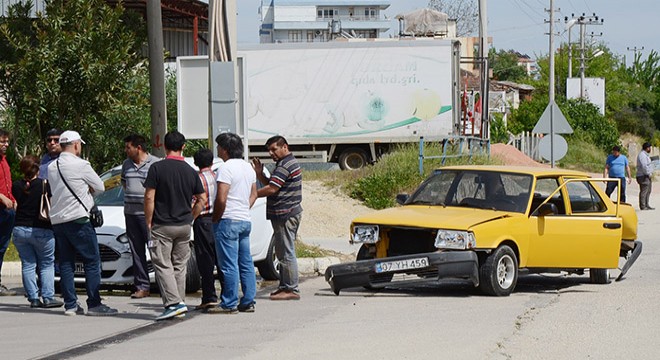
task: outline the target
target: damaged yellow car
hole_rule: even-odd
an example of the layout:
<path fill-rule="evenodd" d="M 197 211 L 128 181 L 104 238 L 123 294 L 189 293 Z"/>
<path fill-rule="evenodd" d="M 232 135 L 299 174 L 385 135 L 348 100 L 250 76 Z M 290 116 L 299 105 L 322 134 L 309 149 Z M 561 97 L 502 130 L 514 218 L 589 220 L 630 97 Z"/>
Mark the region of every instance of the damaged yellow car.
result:
<path fill-rule="evenodd" d="M 351 243 L 361 244 L 356 262 L 333 265 L 327 268 L 325 278 L 336 295 L 344 288 L 361 287 L 373 288 L 421 282 L 437 282 L 447 278 L 468 280 L 488 295 L 507 296 L 515 289 L 519 273 L 550 272 L 588 273 L 592 283 L 605 284 L 610 282 L 610 269 L 618 269 L 620 256 L 626 259 L 616 280 L 621 279 L 641 253 L 642 243 L 637 240 L 637 216 L 631 205 L 612 201 L 603 191 L 603 182 L 619 180 L 594 178 L 585 173 L 555 168 L 521 168 L 497 166 L 455 166 L 439 168 L 411 195 L 397 195 L 399 206 L 356 218 L 351 225 Z"/>

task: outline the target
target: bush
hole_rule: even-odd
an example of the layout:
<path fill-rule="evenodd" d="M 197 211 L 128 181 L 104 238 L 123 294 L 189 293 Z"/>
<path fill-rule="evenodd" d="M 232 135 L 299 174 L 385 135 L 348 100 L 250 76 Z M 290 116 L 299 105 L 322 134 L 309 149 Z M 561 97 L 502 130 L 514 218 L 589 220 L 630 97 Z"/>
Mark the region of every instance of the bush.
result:
<path fill-rule="evenodd" d="M 493 119 L 491 123 L 490 132 L 490 137 L 491 143 L 507 143 L 509 139 L 507 127 L 504 121 L 503 114 L 498 113 L 493 114 Z"/>

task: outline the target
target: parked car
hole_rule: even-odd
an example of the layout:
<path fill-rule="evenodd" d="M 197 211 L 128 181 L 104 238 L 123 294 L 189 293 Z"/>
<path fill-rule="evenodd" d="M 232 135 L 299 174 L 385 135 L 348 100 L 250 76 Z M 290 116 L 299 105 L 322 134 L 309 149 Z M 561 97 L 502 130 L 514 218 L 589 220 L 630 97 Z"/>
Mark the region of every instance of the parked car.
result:
<path fill-rule="evenodd" d="M 355 262 L 329 266 L 324 276 L 337 296 L 342 289 L 361 286 L 373 288 L 402 283 L 435 282 L 448 278 L 466 279 L 487 294 L 505 297 L 514 291 L 521 268 L 531 272 L 565 272 L 583 274 L 587 270 L 593 283 L 610 283 L 609 269 L 618 268 L 620 256 L 627 259 L 617 280 L 621 279 L 641 253 L 642 243 L 637 240 L 637 217 L 632 205 L 612 201 L 603 190 L 602 182 L 619 180 L 590 178 L 588 174 L 569 170 L 545 168 L 520 168 L 496 166 L 457 166 L 438 169 L 410 196 L 404 194 L 397 196 L 398 207 L 383 210 L 355 218 L 351 225 L 351 243 L 362 244 Z"/>
<path fill-rule="evenodd" d="M 96 229 L 101 259 L 101 277 L 102 284 L 109 285 L 132 284 L 133 278 L 132 257 L 126 233 L 123 204 L 124 192 L 120 182 L 121 166 L 117 166 L 107 171 L 100 176 L 104 182 L 106 190 L 95 198 L 95 202 L 104 215 L 104 225 Z M 250 238 L 251 254 L 261 277 L 267 280 L 279 280 L 278 260 L 275 255 L 272 239 L 272 227 L 265 214 L 266 202 L 264 198 L 258 198 L 250 211 L 252 222 L 252 229 Z M 186 292 L 197 292 L 201 286 L 201 278 L 197 269 L 195 253 L 193 249 L 187 265 Z M 81 258 L 75 265 L 75 283 L 85 283 L 84 270 Z M 154 271 L 150 259 L 149 251 L 147 249 L 148 268 L 150 280 L 155 285 Z M 216 158 L 211 168 L 216 171 L 222 163 L 222 159 Z M 197 170 L 193 163 L 192 158 L 185 158 L 186 162 Z"/>

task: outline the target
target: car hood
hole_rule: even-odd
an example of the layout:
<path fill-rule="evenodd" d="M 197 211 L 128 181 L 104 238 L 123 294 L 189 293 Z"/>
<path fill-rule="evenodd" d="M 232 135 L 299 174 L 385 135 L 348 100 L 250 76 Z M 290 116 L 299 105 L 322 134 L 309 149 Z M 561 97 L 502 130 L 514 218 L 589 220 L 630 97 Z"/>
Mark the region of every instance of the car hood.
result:
<path fill-rule="evenodd" d="M 395 226 L 415 227 L 426 228 L 438 228 L 460 230 L 467 230 L 478 224 L 501 218 L 513 216 L 521 216 L 524 214 L 483 209 L 479 209 L 460 207 L 450 207 L 419 205 L 409 205 L 374 212 L 363 216 L 358 217 L 353 220 L 353 224 L 373 224 Z"/>
<path fill-rule="evenodd" d="M 126 229 L 124 214 L 124 210 L 123 206 L 99 206 L 98 208 L 102 211 L 104 220 L 104 225 L 96 229 L 97 235 L 110 235 L 117 236 L 122 234 L 126 232 L 125 227 Z"/>

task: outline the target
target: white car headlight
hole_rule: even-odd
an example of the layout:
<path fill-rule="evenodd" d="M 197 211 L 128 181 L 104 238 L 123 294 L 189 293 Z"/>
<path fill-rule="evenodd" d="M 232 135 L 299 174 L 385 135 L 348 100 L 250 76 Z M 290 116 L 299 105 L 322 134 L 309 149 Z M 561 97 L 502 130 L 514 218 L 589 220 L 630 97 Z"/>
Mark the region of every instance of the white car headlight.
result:
<path fill-rule="evenodd" d="M 472 232 L 461 231 L 447 230 L 439 229 L 435 241 L 435 247 L 439 249 L 470 249 L 476 247 L 476 240 Z"/>
<path fill-rule="evenodd" d="M 353 227 L 352 242 L 357 243 L 368 243 L 372 244 L 376 243 L 379 239 L 379 229 L 378 225 L 357 225 Z"/>
<path fill-rule="evenodd" d="M 119 235 L 116 239 L 119 243 L 126 244 L 129 242 L 128 237 L 126 233 Z"/>

